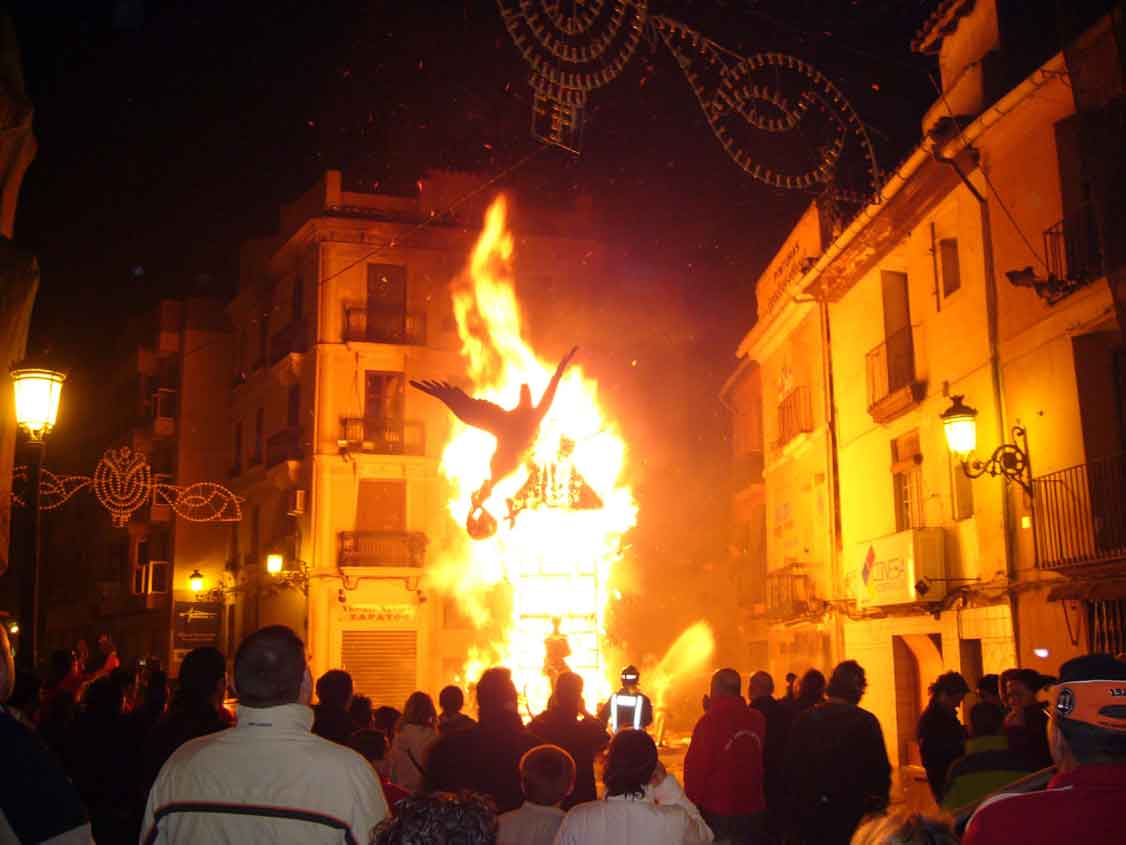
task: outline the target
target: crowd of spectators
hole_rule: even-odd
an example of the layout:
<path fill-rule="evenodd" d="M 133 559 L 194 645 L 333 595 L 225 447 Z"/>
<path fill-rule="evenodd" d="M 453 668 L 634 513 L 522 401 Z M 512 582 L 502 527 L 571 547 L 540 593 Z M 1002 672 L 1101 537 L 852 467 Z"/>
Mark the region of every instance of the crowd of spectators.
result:
<path fill-rule="evenodd" d="M 93 660 L 81 647 L 51 655 L 42 685 L 15 673 L 5 632 L 0 628 L 0 735 L 7 765 L 0 767 L 0 842 L 268 842 L 604 845 L 727 843 L 776 845 L 984 845 L 1070 841 L 1126 842 L 1116 813 L 1126 787 L 1126 665 L 1110 655 L 1090 655 L 1063 664 L 1058 681 L 1021 668 L 981 679 L 966 730 L 958 714 L 970 687 L 956 671 L 937 677 L 916 732 L 928 786 L 948 816 L 907 814 L 893 810 L 891 769 L 879 721 L 860 705 L 868 686 L 865 670 L 853 659 L 838 664 L 827 678 L 815 668 L 787 680 L 783 695 L 776 698 L 773 678 L 760 670 L 746 680 L 730 667 L 715 671 L 684 758 L 684 785 L 662 763 L 656 743 L 645 730 L 625 728 L 614 733 L 587 709 L 579 675 L 559 673 L 548 709 L 524 725 L 509 669 L 487 669 L 475 685 L 477 721 L 463 713 L 465 693 L 448 685 L 437 698 L 416 690 L 399 708 L 356 694 L 349 673 L 333 668 L 313 682 L 303 641 L 289 628 L 273 625 L 248 635 L 233 658 L 233 687 L 226 657 L 215 648 L 198 648 L 183 658 L 174 685 L 159 665 L 125 669 L 109 637 L 102 637 Z M 238 699 L 234 713 L 223 705 L 232 691 Z M 1039 782 L 1027 775 L 1052 765 Z"/>

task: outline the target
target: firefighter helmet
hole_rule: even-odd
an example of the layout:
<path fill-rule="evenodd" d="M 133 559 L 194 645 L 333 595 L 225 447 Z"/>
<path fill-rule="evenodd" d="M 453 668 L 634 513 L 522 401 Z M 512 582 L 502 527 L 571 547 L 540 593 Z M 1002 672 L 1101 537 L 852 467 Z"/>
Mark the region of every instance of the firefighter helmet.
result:
<path fill-rule="evenodd" d="M 636 684 L 639 680 L 640 675 L 636 667 L 631 664 L 626 667 L 622 670 L 620 675 L 621 681 L 624 685 Z"/>

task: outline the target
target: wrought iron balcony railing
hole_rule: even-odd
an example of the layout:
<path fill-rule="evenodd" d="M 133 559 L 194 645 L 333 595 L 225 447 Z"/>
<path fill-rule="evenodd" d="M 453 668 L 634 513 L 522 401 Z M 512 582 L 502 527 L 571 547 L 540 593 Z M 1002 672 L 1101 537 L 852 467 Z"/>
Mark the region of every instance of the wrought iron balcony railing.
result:
<path fill-rule="evenodd" d="M 1084 204 L 1044 232 L 1045 253 L 1049 274 L 1056 279 L 1070 281 L 1080 286 L 1104 275 L 1102 257 L 1095 214 L 1091 204 Z"/>
<path fill-rule="evenodd" d="M 1126 455 L 1121 454 L 1065 469 L 1033 479 L 1033 502 L 1038 564 L 1041 568 L 1053 569 L 1109 562 L 1126 558 Z"/>
<path fill-rule="evenodd" d="M 342 418 L 340 434 L 338 441 L 339 447 L 377 454 L 421 456 L 425 454 L 425 428 L 424 423 L 382 418 Z"/>
<path fill-rule="evenodd" d="M 781 448 L 801 434 L 812 431 L 813 427 L 810 387 L 802 385 L 792 389 L 779 403 L 777 407 L 777 434 L 776 447 Z"/>
<path fill-rule="evenodd" d="M 350 342 L 366 342 L 405 345 L 426 345 L 426 314 L 421 312 L 405 313 L 399 310 L 389 309 L 384 311 L 358 306 L 345 308 L 345 316 L 343 330 L 344 340 Z"/>
<path fill-rule="evenodd" d="M 266 467 L 269 468 L 285 461 L 298 461 L 303 459 L 304 455 L 301 440 L 301 432 L 299 428 L 289 427 L 272 434 L 267 440 L 266 447 Z"/>
<path fill-rule="evenodd" d="M 919 372 L 917 357 L 917 351 L 921 345 L 921 329 L 916 325 L 898 331 L 886 338 L 884 342 L 869 351 L 866 356 L 868 411 L 876 422 L 884 423 L 921 401 L 925 392 L 925 386 Z"/>
<path fill-rule="evenodd" d="M 392 531 L 346 531 L 338 533 L 338 565 L 343 566 L 406 567 L 422 567 L 425 563 L 425 554 L 428 541 L 426 535 L 420 532 Z"/>

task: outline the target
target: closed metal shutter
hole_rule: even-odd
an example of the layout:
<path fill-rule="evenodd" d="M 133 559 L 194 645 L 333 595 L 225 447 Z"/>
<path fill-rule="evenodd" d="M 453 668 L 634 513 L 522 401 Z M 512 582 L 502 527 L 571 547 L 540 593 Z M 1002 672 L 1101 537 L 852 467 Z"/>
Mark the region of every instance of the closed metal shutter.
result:
<path fill-rule="evenodd" d="M 387 630 L 349 631 L 342 631 L 342 667 L 352 675 L 356 694 L 369 696 L 376 707 L 388 705 L 401 710 L 408 696 L 417 689 L 417 632 L 413 630 Z"/>

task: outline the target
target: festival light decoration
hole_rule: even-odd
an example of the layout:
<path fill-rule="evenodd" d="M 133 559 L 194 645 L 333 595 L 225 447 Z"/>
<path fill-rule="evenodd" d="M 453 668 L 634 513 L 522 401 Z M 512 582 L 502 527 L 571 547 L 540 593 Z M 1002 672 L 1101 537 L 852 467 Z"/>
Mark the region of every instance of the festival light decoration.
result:
<path fill-rule="evenodd" d="M 40 481 L 40 506 L 42 510 L 58 509 L 83 488 L 91 487 L 99 503 L 108 511 L 115 526 L 124 527 L 135 512 L 149 502 L 167 505 L 179 516 L 191 522 L 237 522 L 241 520 L 241 498 L 223 485 L 212 482 L 198 482 L 185 486 L 155 481 L 147 456 L 128 447 L 106 450 L 92 476 L 57 474 L 43 468 Z M 17 467 L 16 477 L 26 477 L 26 467 Z M 13 496 L 13 501 L 22 506 L 22 498 Z"/>
<path fill-rule="evenodd" d="M 496 0 L 506 29 L 532 72 L 530 84 L 534 92 L 532 134 L 541 141 L 578 153 L 581 147 L 582 116 L 590 93 L 614 80 L 624 70 L 647 31 L 673 53 L 694 92 L 713 133 L 731 159 L 751 177 L 775 188 L 816 191 L 838 201 L 857 203 L 877 199 L 881 180 L 874 150 L 864 125 L 840 90 L 813 66 L 791 55 L 771 51 L 743 57 L 672 18 L 648 15 L 648 0 L 571 0 Z M 777 143 L 778 135 L 800 131 L 803 144 Z M 799 146 L 810 150 L 804 163 L 797 163 Z"/>

